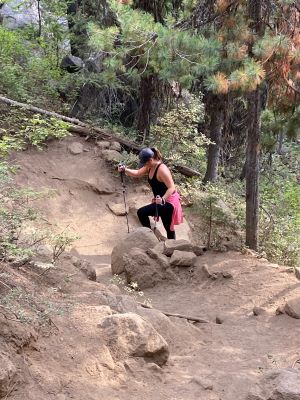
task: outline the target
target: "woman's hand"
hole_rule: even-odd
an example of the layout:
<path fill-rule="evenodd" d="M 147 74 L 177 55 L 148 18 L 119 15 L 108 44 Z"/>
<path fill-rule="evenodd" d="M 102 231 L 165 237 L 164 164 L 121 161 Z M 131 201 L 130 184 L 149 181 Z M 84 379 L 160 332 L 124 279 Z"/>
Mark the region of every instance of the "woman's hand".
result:
<path fill-rule="evenodd" d="M 126 166 L 123 164 L 119 164 L 118 167 L 118 172 L 123 173 L 121 172 L 125 172 Z"/>
<path fill-rule="evenodd" d="M 155 199 L 154 200 L 156 204 L 160 205 L 165 204 L 165 202 L 163 198 L 158 195 L 157 195 Z"/>

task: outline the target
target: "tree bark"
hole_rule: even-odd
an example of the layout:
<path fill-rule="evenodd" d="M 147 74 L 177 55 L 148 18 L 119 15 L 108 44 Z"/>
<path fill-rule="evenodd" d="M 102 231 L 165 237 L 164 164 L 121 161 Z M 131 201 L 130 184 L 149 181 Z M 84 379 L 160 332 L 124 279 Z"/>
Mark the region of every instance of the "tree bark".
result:
<path fill-rule="evenodd" d="M 152 102 L 154 91 L 153 81 L 155 79 L 153 75 L 142 77 L 140 85 L 140 95 L 139 93 L 140 105 L 139 110 L 137 118 L 137 129 L 139 133 L 139 140 L 143 143 L 149 138 L 152 109 Z"/>
<path fill-rule="evenodd" d="M 260 150 L 260 125 L 261 103 L 261 91 L 259 87 L 257 90 L 249 95 L 249 103 L 248 114 L 249 118 L 248 127 L 247 145 L 246 164 L 246 245 L 250 248 L 256 251 L 258 247 L 259 211 L 259 172 Z"/>
<path fill-rule="evenodd" d="M 222 135 L 222 131 L 224 120 L 224 98 L 219 95 L 213 95 L 209 101 L 210 103 L 209 107 L 210 121 L 210 139 L 213 143 L 209 145 L 208 151 L 207 166 L 206 172 L 205 176 L 203 180 L 204 183 L 217 181 L 218 177 L 218 168 L 219 162 L 221 141 Z"/>
<path fill-rule="evenodd" d="M 258 250 L 259 222 L 259 174 L 260 152 L 260 138 L 261 134 L 260 123 L 261 112 L 262 92 L 261 87 L 258 86 L 257 89 L 249 94 L 248 103 L 248 128 L 247 143 L 246 166 L 246 246 L 254 250 Z M 262 4 L 263 0 L 249 0 L 249 13 L 250 27 L 255 36 L 259 37 L 263 35 L 264 27 L 262 16 Z M 249 55 L 253 57 L 251 46 L 249 50 Z"/>

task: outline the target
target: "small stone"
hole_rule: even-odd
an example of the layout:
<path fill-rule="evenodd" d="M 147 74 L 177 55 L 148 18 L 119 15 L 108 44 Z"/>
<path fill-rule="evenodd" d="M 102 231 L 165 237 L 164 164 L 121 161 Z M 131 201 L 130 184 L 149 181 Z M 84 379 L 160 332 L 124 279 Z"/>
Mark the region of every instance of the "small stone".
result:
<path fill-rule="evenodd" d="M 266 310 L 264 308 L 255 306 L 253 309 L 253 314 L 254 316 L 258 316 L 266 313 Z"/>
<path fill-rule="evenodd" d="M 120 152 L 121 152 L 122 149 L 120 143 L 116 141 L 115 141 L 111 143 L 110 146 L 110 150 L 114 150 Z"/>
<path fill-rule="evenodd" d="M 108 141 L 97 141 L 96 143 L 97 147 L 101 149 L 101 150 L 108 149 L 109 149 L 110 145 L 110 142 Z"/>
<path fill-rule="evenodd" d="M 231 273 L 224 271 L 223 273 L 222 271 L 222 275 L 225 279 L 229 279 L 233 277 Z"/>
<path fill-rule="evenodd" d="M 284 306 L 279 306 L 276 310 L 276 315 L 279 315 L 284 314 Z"/>
<path fill-rule="evenodd" d="M 75 142 L 71 144 L 68 147 L 69 152 L 74 155 L 77 155 L 82 153 L 83 151 L 83 145 L 79 142 Z"/>
<path fill-rule="evenodd" d="M 199 256 L 203 255 L 204 251 L 206 251 L 206 248 L 204 247 L 202 247 L 194 245 L 193 248 L 193 252 L 197 255 L 195 256 Z"/>
<path fill-rule="evenodd" d="M 217 280 L 219 276 L 218 273 L 214 273 L 212 274 L 211 274 L 210 278 L 213 280 Z"/>
<path fill-rule="evenodd" d="M 216 324 L 223 324 L 224 320 L 224 318 L 220 316 L 216 316 Z"/>
<path fill-rule="evenodd" d="M 202 269 L 208 278 L 209 278 L 213 275 L 209 272 L 208 268 L 208 265 L 206 264 L 205 263 L 202 267 Z"/>

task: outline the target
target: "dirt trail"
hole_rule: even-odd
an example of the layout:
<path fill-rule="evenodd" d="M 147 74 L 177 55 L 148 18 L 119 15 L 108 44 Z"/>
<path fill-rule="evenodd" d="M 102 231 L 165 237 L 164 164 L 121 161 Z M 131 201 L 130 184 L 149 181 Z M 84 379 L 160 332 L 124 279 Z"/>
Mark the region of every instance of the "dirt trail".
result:
<path fill-rule="evenodd" d="M 39 351 L 27 351 L 26 359 L 31 366 L 31 376 L 24 392 L 13 392 L 7 399 L 52 399 L 61 400 L 72 399 L 105 400 L 140 399 L 197 400 L 245 400 L 248 390 L 267 369 L 292 367 L 294 359 L 300 358 L 300 322 L 285 315 L 275 316 L 275 309 L 289 298 L 300 295 L 300 282 L 286 269 L 252 257 L 234 252 L 222 253 L 206 252 L 192 270 L 182 272 L 178 283 L 165 282 L 152 289 L 145 290 L 145 296 L 151 298 L 154 307 L 166 311 L 203 317 L 209 320 L 209 324 L 193 324 L 184 319 L 170 318 L 176 325 L 176 330 L 169 338 L 171 354 L 167 365 L 161 369 L 132 359 L 127 366 L 103 369 L 99 367 L 97 359 L 103 357 L 96 327 L 98 318 L 103 311 L 98 302 L 96 294 L 110 279 L 110 256 L 113 246 L 127 234 L 126 217 L 117 217 L 110 212 L 106 204 L 110 202 L 123 202 L 122 191 L 118 176 L 97 154 L 96 146 L 81 139 L 71 137 L 63 141 L 50 143 L 46 151 L 40 152 L 33 150 L 17 154 L 15 159 L 21 168 L 16 178 L 18 184 L 38 188 L 45 187 L 55 189 L 58 193 L 40 204 L 48 220 L 62 229 L 68 227 L 81 236 L 72 249 L 71 253 L 90 261 L 96 266 L 98 283 L 92 282 L 83 283 L 75 279 L 64 287 L 64 292 L 78 304 L 68 318 L 58 317 L 54 320 L 59 329 L 59 333 L 39 340 Z M 128 182 L 128 202 L 143 203 L 150 194 L 146 194 L 143 183 Z M 74 141 L 82 141 L 86 151 L 78 155 L 71 155 L 66 148 Z M 219 272 L 217 279 L 213 280 L 204 275 L 202 267 L 205 263 L 211 273 Z M 50 283 L 45 289 L 45 296 L 58 299 L 63 294 L 53 293 Z M 189 230 L 185 224 L 178 232 L 178 238 L 188 238 Z M 264 307 L 265 313 L 255 317 L 252 311 L 254 306 Z M 129 222 L 132 229 L 139 225 L 136 217 L 130 213 Z M 102 194 L 98 194 L 83 182 L 96 186 Z M 232 277 L 224 278 L 223 272 L 231 273 Z M 68 271 L 67 261 L 64 270 Z"/>

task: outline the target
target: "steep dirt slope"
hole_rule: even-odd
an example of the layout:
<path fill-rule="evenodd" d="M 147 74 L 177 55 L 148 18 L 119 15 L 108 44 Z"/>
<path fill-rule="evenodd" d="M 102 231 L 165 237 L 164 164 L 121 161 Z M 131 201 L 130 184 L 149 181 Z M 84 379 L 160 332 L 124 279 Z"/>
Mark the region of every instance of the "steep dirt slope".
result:
<path fill-rule="evenodd" d="M 82 237 L 74 245 L 71 253 L 91 261 L 96 265 L 98 273 L 98 283 L 88 281 L 74 269 L 68 256 L 63 258 L 59 268 L 41 277 L 35 271 L 23 270 L 17 272 L 22 286 L 33 282 L 36 298 L 54 305 L 56 310 L 64 310 L 63 316 L 56 312 L 51 313 L 52 326 L 41 331 L 35 345 L 25 346 L 16 358 L 20 370 L 27 371 L 20 382 L 10 390 L 5 398 L 10 399 L 102 400 L 145 399 L 191 400 L 195 399 L 212 400 L 245 400 L 248 390 L 267 369 L 291 367 L 300 356 L 300 320 L 293 319 L 286 315 L 275 315 L 276 308 L 288 299 L 300 295 L 300 284 L 287 268 L 277 266 L 248 255 L 231 252 L 221 254 L 208 252 L 198 259 L 198 263 L 192 270 L 178 271 L 179 281 L 175 283 L 166 282 L 144 292 L 145 296 L 151 298 L 154 307 L 165 311 L 203 317 L 209 320 L 208 324 L 191 323 L 184 319 L 171 317 L 172 328 L 161 327 L 170 346 L 170 357 L 167 365 L 162 368 L 137 359 L 131 359 L 125 364 L 110 359 L 105 353 L 97 325 L 101 316 L 105 315 L 105 306 L 101 305 L 101 295 L 110 279 L 110 254 L 115 243 L 125 238 L 127 233 L 126 219 L 112 214 L 106 205 L 110 201 L 119 203 L 123 201 L 119 176 L 99 157 L 96 145 L 77 138 L 72 137 L 60 142 L 52 142 L 44 153 L 33 150 L 18 154 L 14 157 L 21 167 L 16 178 L 17 184 L 37 188 L 48 187 L 56 190 L 56 195 L 41 202 L 40 206 L 51 224 L 59 224 L 58 230 L 68 227 Z M 150 194 L 145 192 L 143 184 L 128 181 L 128 203 L 143 203 Z M 77 155 L 71 155 L 67 148 L 73 141 L 82 141 L 87 151 Z M 138 225 L 137 218 L 131 213 L 129 217 L 131 230 Z M 253 315 L 253 306 L 263 307 L 264 311 L 258 316 Z M 187 229 L 182 227 L 181 237 L 187 236 Z M 207 268 L 212 277 L 203 270 L 204 264 Z M 117 291 L 116 287 L 110 286 L 112 292 Z"/>

